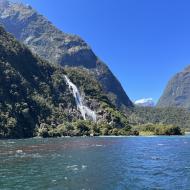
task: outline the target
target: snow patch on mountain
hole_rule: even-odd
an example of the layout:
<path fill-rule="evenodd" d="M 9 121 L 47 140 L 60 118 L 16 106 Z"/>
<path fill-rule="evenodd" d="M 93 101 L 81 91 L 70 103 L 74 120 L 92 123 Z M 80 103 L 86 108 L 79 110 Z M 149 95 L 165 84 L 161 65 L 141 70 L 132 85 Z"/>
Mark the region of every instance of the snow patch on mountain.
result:
<path fill-rule="evenodd" d="M 155 106 L 155 104 L 153 100 L 153 98 L 145 98 L 137 100 L 133 103 L 136 105 L 146 107 L 151 107 Z"/>

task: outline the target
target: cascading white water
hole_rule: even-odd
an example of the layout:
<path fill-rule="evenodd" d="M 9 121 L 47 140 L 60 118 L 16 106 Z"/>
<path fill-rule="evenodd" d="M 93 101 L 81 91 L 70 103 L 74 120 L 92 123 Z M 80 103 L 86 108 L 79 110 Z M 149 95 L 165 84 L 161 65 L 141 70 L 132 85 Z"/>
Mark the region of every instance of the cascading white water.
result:
<path fill-rule="evenodd" d="M 70 89 L 71 90 L 76 102 L 77 108 L 81 113 L 82 116 L 85 121 L 87 116 L 88 118 L 92 119 L 95 123 L 97 119 L 96 117 L 96 113 L 86 106 L 84 105 L 83 100 L 78 89 L 76 85 L 71 82 L 69 78 L 65 75 L 65 78 L 66 82 Z"/>

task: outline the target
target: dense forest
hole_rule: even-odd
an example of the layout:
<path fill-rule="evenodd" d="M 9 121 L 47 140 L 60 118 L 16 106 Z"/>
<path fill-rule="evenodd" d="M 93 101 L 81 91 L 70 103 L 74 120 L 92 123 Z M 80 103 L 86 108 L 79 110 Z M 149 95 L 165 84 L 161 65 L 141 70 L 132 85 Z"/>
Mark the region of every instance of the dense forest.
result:
<path fill-rule="evenodd" d="M 85 135 L 89 136 L 104 135 L 182 135 L 185 130 L 189 130 L 190 113 L 186 109 L 172 108 L 155 108 L 129 107 L 127 114 L 117 109 L 108 96 L 104 92 L 102 86 L 94 76 L 92 71 L 82 68 L 68 67 L 64 68 L 60 66 L 51 64 L 32 54 L 28 48 L 21 44 L 1 27 L 0 28 L 0 117 L 0 138 L 25 138 L 37 136 L 49 137 L 66 136 L 80 136 Z M 97 115 L 97 122 L 83 120 L 80 112 L 77 108 L 75 99 L 65 80 L 66 74 L 70 79 L 79 89 L 84 99 L 85 105 L 95 111 Z"/>
<path fill-rule="evenodd" d="M 51 137 L 64 136 L 101 135 L 181 135 L 186 131 L 190 131 L 190 112 L 181 108 L 165 108 L 135 107 L 123 89 L 120 83 L 108 67 L 94 53 L 87 43 L 78 36 L 65 33 L 56 28 L 55 26 L 30 6 L 26 6 L 20 3 L 11 3 L 5 0 L 0 1 L 0 22 L 6 30 L 13 35 L 9 34 L 0 26 L 0 138 L 24 138 L 36 136 Z M 72 91 L 65 80 L 65 75 L 76 85 L 81 94 L 85 106 L 96 113 L 97 121 L 93 122 L 87 118 L 87 121 L 83 118 L 80 111 L 77 107 L 75 98 Z M 181 75 L 189 80 L 186 72 Z"/>
<path fill-rule="evenodd" d="M 129 111 L 128 115 L 130 124 L 134 126 L 143 126 L 147 124 L 154 124 L 158 126 L 159 125 L 168 125 L 180 128 L 184 131 L 190 131 L 190 112 L 187 110 L 183 108 L 177 108 L 173 107 L 167 108 L 147 107 L 134 107 L 133 109 Z"/>
<path fill-rule="evenodd" d="M 69 68 L 65 69 L 60 66 L 53 65 L 33 55 L 28 48 L 16 41 L 10 34 L 6 33 L 4 29 L 0 27 L 0 111 L 0 138 L 21 138 L 32 137 L 37 135 L 48 136 L 65 135 L 61 132 L 69 126 L 72 126 L 72 135 L 85 135 L 87 130 L 89 133 L 96 133 L 97 129 L 93 124 L 88 123 L 88 130 L 86 127 L 86 123 L 81 121 L 82 117 L 76 106 L 75 100 L 71 91 L 66 83 L 64 75 L 67 75 L 78 87 L 82 94 L 84 94 L 85 104 L 92 109 L 96 111 L 97 115 L 97 124 L 100 129 L 98 134 L 111 134 L 120 129 L 122 134 L 131 134 L 131 126 L 129 125 L 128 118 L 114 106 L 103 92 L 100 84 L 90 73 L 90 72 L 84 69 Z"/>

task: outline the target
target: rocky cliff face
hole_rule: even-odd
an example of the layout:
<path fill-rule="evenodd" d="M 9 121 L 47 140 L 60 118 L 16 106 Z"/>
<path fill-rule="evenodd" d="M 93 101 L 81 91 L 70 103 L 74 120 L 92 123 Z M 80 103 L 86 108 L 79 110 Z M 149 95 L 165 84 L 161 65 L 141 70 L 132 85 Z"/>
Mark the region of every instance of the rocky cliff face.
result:
<path fill-rule="evenodd" d="M 181 72 L 176 74 L 169 82 L 164 92 L 157 105 L 157 107 L 181 107 L 190 109 L 190 66 L 189 66 Z"/>
<path fill-rule="evenodd" d="M 57 63 L 63 66 L 82 67 L 88 70 L 93 75 L 98 79 L 102 86 L 104 91 L 115 106 L 125 109 L 133 105 L 123 89 L 120 83 L 106 65 L 96 56 L 88 45 L 79 37 L 75 35 L 67 34 L 59 30 L 55 27 L 45 18 L 41 15 L 36 12 L 32 7 L 23 5 L 18 3 L 10 3 L 5 0 L 0 0 L 0 22 L 6 29 L 8 31 L 14 35 L 18 40 L 22 42 L 30 48 L 32 52 L 37 54 L 43 58 L 53 63 L 57 64 Z"/>
<path fill-rule="evenodd" d="M 83 135 L 88 133 L 95 128 L 94 126 L 102 126 L 102 124 L 111 130 L 115 128 L 124 128 L 128 126 L 127 118 L 115 108 L 103 91 L 99 83 L 96 78 L 93 78 L 89 71 L 77 68 L 64 68 L 60 66 L 56 66 L 40 59 L 39 57 L 33 55 L 29 49 L 24 45 L 21 44 L 1 27 L 0 28 L 0 138 L 23 138 L 35 136 L 39 133 L 43 135 L 55 135 L 59 134 L 66 135 L 70 129 L 72 131 L 72 135 Z M 94 123 L 92 129 L 90 124 L 76 123 L 84 118 L 77 107 L 76 100 L 65 79 L 65 75 L 76 85 L 83 97 L 83 104 L 96 113 L 97 123 Z"/>

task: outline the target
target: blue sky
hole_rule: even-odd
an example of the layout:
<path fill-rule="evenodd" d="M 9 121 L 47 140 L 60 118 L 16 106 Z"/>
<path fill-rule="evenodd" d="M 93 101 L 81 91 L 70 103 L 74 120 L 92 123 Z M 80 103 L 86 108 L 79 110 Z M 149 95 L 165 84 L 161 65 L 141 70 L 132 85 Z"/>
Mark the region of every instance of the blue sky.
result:
<path fill-rule="evenodd" d="M 80 35 L 85 41 L 87 41 L 94 51 L 104 62 L 108 64 L 111 69 L 120 81 L 130 98 L 134 100 L 147 97 L 151 97 L 156 101 L 160 96 L 169 79 L 177 72 L 181 70 L 190 63 L 190 1 L 186 0 L 39 0 L 22 0 L 22 2 L 30 4 L 42 14 L 46 16 L 52 23 L 62 30 L 66 32 Z"/>

